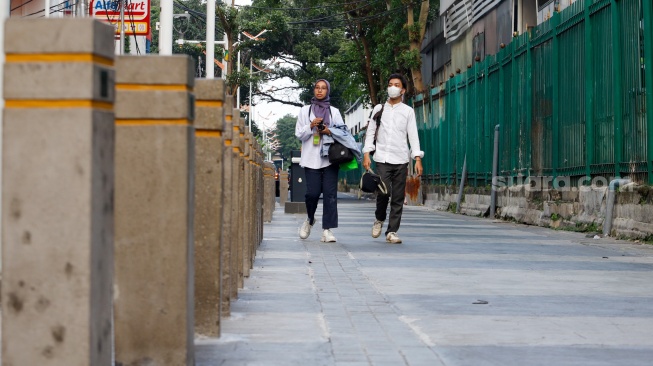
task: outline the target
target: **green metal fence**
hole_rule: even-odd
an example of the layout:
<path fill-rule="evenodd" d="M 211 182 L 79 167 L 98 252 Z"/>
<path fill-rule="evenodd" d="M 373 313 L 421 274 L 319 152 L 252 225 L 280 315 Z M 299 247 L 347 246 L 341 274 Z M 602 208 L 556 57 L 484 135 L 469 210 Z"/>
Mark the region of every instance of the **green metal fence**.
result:
<path fill-rule="evenodd" d="M 459 179 L 466 156 L 469 185 L 489 185 L 491 181 L 494 126 L 500 125 L 499 173 L 510 182 L 518 182 L 520 177 L 535 176 L 572 177 L 572 182 L 581 177 L 628 177 L 641 183 L 653 184 L 653 113 L 646 113 L 647 109 L 653 108 L 653 92 L 646 93 L 646 85 L 653 83 L 653 6 L 650 0 L 579 0 L 526 34 L 516 37 L 497 54 L 487 57 L 428 93 L 427 97 L 417 96 L 413 101 L 418 121 L 420 140 L 426 153 L 424 164 L 426 182 L 436 184 L 454 184 Z"/>

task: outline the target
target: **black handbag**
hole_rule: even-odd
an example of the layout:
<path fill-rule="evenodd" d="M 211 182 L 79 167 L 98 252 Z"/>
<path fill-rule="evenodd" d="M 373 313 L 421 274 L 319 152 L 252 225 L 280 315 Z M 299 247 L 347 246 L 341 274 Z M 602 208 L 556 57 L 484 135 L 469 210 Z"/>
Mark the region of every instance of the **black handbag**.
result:
<path fill-rule="evenodd" d="M 339 142 L 334 140 L 334 142 L 330 145 L 328 153 L 329 162 L 333 164 L 338 164 L 350 162 L 354 157 L 353 153 L 349 149 Z"/>
<path fill-rule="evenodd" d="M 378 191 L 383 194 L 387 194 L 387 188 L 385 184 L 382 180 L 380 176 L 374 173 L 370 169 L 369 171 L 364 172 L 361 178 L 359 186 L 362 191 L 369 193 L 374 193 Z"/>

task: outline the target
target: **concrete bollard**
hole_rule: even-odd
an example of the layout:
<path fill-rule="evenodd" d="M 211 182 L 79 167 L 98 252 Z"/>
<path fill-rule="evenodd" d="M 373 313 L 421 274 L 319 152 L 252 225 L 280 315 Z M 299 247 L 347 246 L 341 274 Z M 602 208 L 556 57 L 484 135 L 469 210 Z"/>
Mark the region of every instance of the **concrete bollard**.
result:
<path fill-rule="evenodd" d="M 249 133 L 250 151 L 250 191 L 249 200 L 250 208 L 249 219 L 252 224 L 252 228 L 250 231 L 250 245 L 252 249 L 250 251 L 250 264 L 249 262 L 250 269 L 253 268 L 253 264 L 256 253 L 257 245 L 256 243 L 258 235 L 258 224 L 256 214 L 256 195 L 257 191 L 256 180 L 256 174 L 257 168 L 256 164 L 257 154 L 254 136 L 252 133 Z"/>
<path fill-rule="evenodd" d="M 258 206 L 259 208 L 258 216 L 259 226 L 259 232 L 260 234 L 259 243 L 263 241 L 264 219 L 264 204 L 265 200 L 264 177 L 264 163 L 265 157 L 262 146 L 259 144 L 258 150 L 259 152 L 258 157 L 259 167 L 258 176 L 258 180 L 257 184 L 259 188 L 260 194 L 258 198 L 259 200 Z"/>
<path fill-rule="evenodd" d="M 233 207 L 235 203 L 234 197 L 233 162 L 233 109 L 232 105 L 233 101 L 233 96 L 226 95 L 224 104 L 225 120 L 223 135 L 223 152 L 222 156 L 223 160 L 222 168 L 223 176 L 223 211 L 221 241 L 222 245 L 222 292 L 221 311 L 223 316 L 230 316 L 230 301 L 235 298 L 233 294 L 234 282 L 232 258 L 234 254 L 232 246 L 233 242 L 232 238 L 233 232 L 232 227 L 235 221 L 233 214 Z"/>
<path fill-rule="evenodd" d="M 115 340 L 116 344 L 115 356 L 117 364 L 194 365 L 193 276 L 193 195 L 194 130 L 192 124 L 194 104 L 192 90 L 194 83 L 194 68 L 192 59 L 187 56 L 122 56 L 116 60 L 116 254 Z"/>
<path fill-rule="evenodd" d="M 113 344 L 111 329 L 112 315 L 114 218 L 113 213 L 114 169 L 114 68 L 113 27 L 90 19 L 11 19 L 5 22 L 4 109 L 2 178 L 2 365 L 111 365 Z"/>
<path fill-rule="evenodd" d="M 253 268 L 253 262 L 256 251 L 256 242 L 258 235 L 258 224 L 256 218 L 256 194 L 257 190 L 255 178 L 256 178 L 256 154 L 254 137 L 252 133 L 248 132 L 249 140 L 249 150 L 250 154 L 249 163 L 250 168 L 249 179 L 249 191 L 248 200 L 249 210 L 248 219 L 251 224 L 251 229 L 248 231 L 249 235 L 249 243 L 250 248 L 249 261 L 249 269 Z"/>
<path fill-rule="evenodd" d="M 221 247 L 221 233 L 223 216 L 222 167 L 224 116 L 223 104 L 225 97 L 224 79 L 196 79 L 194 91 L 196 97 L 195 142 L 195 210 L 194 231 L 195 247 L 194 296 L 195 332 L 202 335 L 216 337 L 220 336 L 221 281 L 221 261 L 223 253 Z"/>
<path fill-rule="evenodd" d="M 232 157 L 232 193 L 231 218 L 232 222 L 231 229 L 231 234 L 229 241 L 231 248 L 231 278 L 232 282 L 231 292 L 232 300 L 237 299 L 240 281 L 239 276 L 241 265 L 239 242 L 240 220 L 240 201 L 238 193 L 240 191 L 241 183 L 239 174 L 241 161 L 240 154 L 239 113 L 237 109 L 232 108 L 232 147 L 231 151 Z"/>
<path fill-rule="evenodd" d="M 259 232 L 259 243 L 263 241 L 264 219 L 264 204 L 265 200 L 264 179 L 264 153 L 261 145 L 259 143 L 258 150 L 258 164 L 259 164 L 257 185 L 259 188 L 259 192 L 258 203 L 257 207 L 259 208 L 258 212 Z"/>
<path fill-rule="evenodd" d="M 245 206 L 244 224 L 246 228 L 244 231 L 243 250 L 244 248 L 243 267 L 244 277 L 249 277 L 251 249 L 252 234 L 253 228 L 251 224 L 253 223 L 251 213 L 252 209 L 251 198 L 253 190 L 252 184 L 252 169 L 251 152 L 250 135 L 249 131 L 245 131 L 244 136 L 244 168 L 245 183 L 243 186 L 245 191 L 244 194 L 244 208 Z"/>
<path fill-rule="evenodd" d="M 285 204 L 288 198 L 288 186 L 289 188 L 288 179 L 288 173 L 284 171 L 283 170 L 280 174 L 280 204 L 282 207 L 286 205 Z"/>
<path fill-rule="evenodd" d="M 233 300 L 238 299 L 238 293 L 240 266 L 240 242 L 239 238 L 240 228 L 240 200 L 238 194 L 241 185 L 240 178 L 240 128 L 238 124 L 238 111 L 234 109 L 231 124 L 232 129 L 231 142 L 231 154 L 232 158 L 231 162 L 232 176 L 231 176 L 233 187 L 232 191 L 231 218 L 231 235 L 229 238 L 229 243 L 231 246 L 231 295 Z"/>
<path fill-rule="evenodd" d="M 237 209 L 235 217 L 238 223 L 237 230 L 233 237 L 236 242 L 238 258 L 236 264 L 238 271 L 238 288 L 243 288 L 244 284 L 243 258 L 244 254 L 244 248 L 243 250 L 245 224 L 244 219 L 245 215 L 244 208 L 244 188 L 245 183 L 244 174 L 244 135 L 243 128 L 244 124 L 240 116 L 240 111 L 234 107 L 233 116 L 234 114 L 234 135 L 239 135 L 234 150 L 237 163 L 236 174 L 238 183 L 237 185 L 238 189 L 236 193 L 237 201 Z"/>
<path fill-rule="evenodd" d="M 264 190 L 265 194 L 264 203 L 264 213 L 263 217 L 265 222 L 272 222 L 272 215 L 274 208 L 275 189 L 274 176 L 274 166 L 272 163 L 266 162 L 264 166 Z"/>

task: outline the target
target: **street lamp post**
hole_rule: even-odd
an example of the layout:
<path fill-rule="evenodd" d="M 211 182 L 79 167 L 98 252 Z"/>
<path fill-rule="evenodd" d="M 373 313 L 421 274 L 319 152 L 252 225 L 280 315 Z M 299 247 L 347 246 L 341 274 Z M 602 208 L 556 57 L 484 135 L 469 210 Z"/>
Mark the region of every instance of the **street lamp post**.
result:
<path fill-rule="evenodd" d="M 249 115 L 248 128 L 250 133 L 252 130 L 253 115 L 252 112 L 253 105 L 252 104 L 252 85 L 251 76 L 253 75 L 252 70 L 253 58 L 250 54 L 250 68 L 249 99 Z M 258 37 L 270 30 L 265 29 L 254 36 L 253 36 L 246 32 L 241 32 L 238 36 L 238 41 L 233 45 L 235 46 L 241 42 L 241 34 L 245 35 L 248 39 L 257 41 L 262 40 Z M 241 68 L 240 63 L 240 51 L 239 49 L 237 59 L 237 69 L 239 72 Z M 240 109 L 240 88 L 238 88 L 237 97 L 238 106 Z M 260 72 L 265 70 L 260 70 L 256 72 Z"/>
<path fill-rule="evenodd" d="M 252 111 L 253 106 L 252 101 L 252 82 L 251 77 L 252 73 L 253 57 L 250 56 L 250 67 L 249 71 L 250 75 L 249 90 L 249 115 L 250 117 L 248 122 L 249 126 L 249 132 L 253 131 L 252 130 L 252 120 L 253 116 Z"/>
<path fill-rule="evenodd" d="M 264 148 L 265 154 L 266 152 L 267 161 L 271 161 L 271 150 L 274 148 L 278 147 L 276 142 L 276 140 L 274 144 L 271 142 L 273 138 L 268 133 L 268 127 L 265 121 L 269 119 L 274 114 L 271 112 L 265 117 L 259 114 L 259 118 L 260 116 L 264 121 L 262 124 L 263 136 Z"/>

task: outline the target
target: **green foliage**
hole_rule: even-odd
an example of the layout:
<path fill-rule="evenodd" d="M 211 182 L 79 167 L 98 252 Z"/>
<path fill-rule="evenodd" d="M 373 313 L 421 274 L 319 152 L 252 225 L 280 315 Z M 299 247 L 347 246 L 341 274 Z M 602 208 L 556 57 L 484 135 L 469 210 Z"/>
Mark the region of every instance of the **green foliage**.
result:
<path fill-rule="evenodd" d="M 399 62 L 405 67 L 410 69 L 413 68 L 417 68 L 421 66 L 421 58 L 419 50 L 412 50 L 410 51 L 406 51 L 399 55 L 398 58 Z"/>
<path fill-rule="evenodd" d="M 123 50 L 124 54 L 130 54 L 131 51 L 130 47 L 130 43 L 131 37 L 130 37 L 126 34 L 123 46 L 124 47 Z"/>
<path fill-rule="evenodd" d="M 410 26 L 406 25 L 404 28 L 408 31 L 408 37 L 410 42 L 419 42 L 421 41 L 420 36 L 420 24 L 416 21 L 414 24 Z"/>
<path fill-rule="evenodd" d="M 325 78 L 332 83 L 331 104 L 344 111 L 359 98 L 368 103 L 372 100 L 384 101 L 387 78 L 393 72 L 403 73 L 412 84 L 411 69 L 419 68 L 421 61 L 418 50 L 409 51 L 410 41 L 419 42 L 419 15 L 421 0 L 389 0 L 390 10 L 385 1 L 375 0 L 359 3 L 342 0 L 253 0 L 251 7 L 231 7 L 222 2 L 216 4 L 216 39 L 221 39 L 224 32 L 230 32 L 234 43 L 242 31 L 255 35 L 264 30 L 268 30 L 257 42 L 241 35 L 239 44 L 230 56 L 232 62 L 237 52 L 241 50 L 241 64 L 247 66 L 251 58 L 258 66 L 264 66 L 272 60 L 280 62 L 271 72 L 249 76 L 247 67 L 242 68 L 240 73 L 233 73 L 227 81 L 230 86 L 240 85 L 242 92 L 249 89 L 249 81 L 253 83 L 253 94 L 261 101 L 278 101 L 299 105 L 307 103 L 312 96 L 312 87 L 316 79 Z M 206 3 L 202 0 L 188 0 L 181 2 L 175 1 L 174 14 L 180 14 L 189 9 L 190 18 L 174 19 L 175 39 L 205 40 L 206 22 L 200 15 L 206 13 Z M 271 83 L 282 78 L 289 78 L 295 82 L 300 101 L 285 99 L 277 94 L 266 94 L 260 91 L 258 86 L 265 82 Z M 201 48 L 183 46 L 173 47 L 173 53 L 187 53 L 196 60 L 197 77 L 203 77 L 205 57 Z M 160 0 L 152 0 L 152 25 L 159 20 Z M 408 3 L 412 5 L 416 25 L 407 26 L 406 7 Z M 436 16 L 439 0 L 430 0 L 429 18 Z M 158 32 L 153 31 L 151 52 L 158 53 Z M 364 45 L 368 45 L 371 80 L 369 80 L 366 68 L 366 54 Z M 216 66 L 216 76 L 221 73 Z M 216 48 L 216 56 L 221 53 Z"/>
<path fill-rule="evenodd" d="M 301 146 L 301 143 L 295 135 L 295 129 L 297 118 L 291 115 L 286 115 L 277 121 L 275 131 L 280 147 L 277 151 L 283 156 L 285 160 L 290 159 L 292 150 L 299 150 Z"/>

